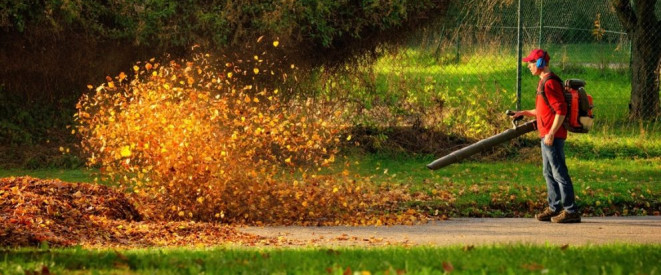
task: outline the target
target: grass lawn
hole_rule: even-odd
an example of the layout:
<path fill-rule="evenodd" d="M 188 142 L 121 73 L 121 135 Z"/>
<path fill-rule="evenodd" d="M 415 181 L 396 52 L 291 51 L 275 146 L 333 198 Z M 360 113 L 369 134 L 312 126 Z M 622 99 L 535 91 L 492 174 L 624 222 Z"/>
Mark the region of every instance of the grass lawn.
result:
<path fill-rule="evenodd" d="M 62 249 L 11 249 L 0 252 L 0 273 L 5 274 L 28 274 L 33 271 L 41 271 L 47 268 L 49 272 L 59 274 L 214 274 L 448 274 L 652 274 L 658 274 L 661 270 L 658 264 L 661 260 L 661 246 L 657 245 L 619 245 L 571 247 L 546 245 L 539 246 L 521 245 L 464 247 L 395 247 L 373 248 L 235 248 L 228 247 L 163 249 L 159 248 L 125 250 L 87 250 L 78 248 Z"/>
<path fill-rule="evenodd" d="M 420 191 L 432 195 L 432 201 L 411 203 L 427 209 L 431 212 L 438 210 L 442 213 L 448 213 L 452 216 L 489 216 L 493 217 L 512 216 L 531 216 L 545 200 L 546 185 L 541 173 L 541 162 L 525 160 L 510 160 L 491 162 L 470 161 L 451 165 L 435 171 L 430 171 L 424 166 L 434 159 L 430 157 L 396 157 L 381 155 L 370 155 L 358 161 L 355 169 L 364 176 L 371 177 L 374 182 L 394 182 L 408 185 L 412 191 Z M 567 161 L 575 187 L 578 204 L 587 215 L 638 215 L 657 214 L 661 209 L 661 185 L 659 181 L 661 177 L 661 157 L 646 159 L 589 159 L 569 158 Z"/>
<path fill-rule="evenodd" d="M 388 55 L 380 59 L 374 68 L 377 75 L 376 94 L 386 98 L 401 98 L 403 93 L 413 100 L 433 104 L 431 98 L 436 97 L 448 98 L 475 87 L 482 93 L 490 93 L 494 96 L 516 97 L 517 60 L 515 49 L 499 48 L 462 48 L 462 54 L 458 62 L 450 62 L 426 49 L 411 48 L 394 55 Z M 631 89 L 628 66 L 629 62 L 628 50 L 621 49 L 614 45 L 596 43 L 595 44 L 547 45 L 552 58 L 550 68 L 563 79 L 578 78 L 586 81 L 586 89 L 594 98 L 594 110 L 597 126 L 619 123 L 626 123 Z M 535 93 L 539 78 L 531 75 L 523 63 L 521 85 L 521 109 L 534 109 Z M 516 108 L 514 102 L 505 99 L 506 106 L 501 106 L 503 110 Z M 609 67 L 608 64 L 619 64 L 625 67 Z M 503 94 L 498 95 L 495 90 L 504 90 Z M 465 104 L 467 99 L 463 98 L 461 102 Z M 450 60 L 455 60 L 452 53 Z"/>
<path fill-rule="evenodd" d="M 48 179 L 59 179 L 63 181 L 72 182 L 94 182 L 93 170 L 87 169 L 14 169 L 4 170 L 0 169 L 0 178 L 7 177 L 29 176 L 37 178 Z"/>

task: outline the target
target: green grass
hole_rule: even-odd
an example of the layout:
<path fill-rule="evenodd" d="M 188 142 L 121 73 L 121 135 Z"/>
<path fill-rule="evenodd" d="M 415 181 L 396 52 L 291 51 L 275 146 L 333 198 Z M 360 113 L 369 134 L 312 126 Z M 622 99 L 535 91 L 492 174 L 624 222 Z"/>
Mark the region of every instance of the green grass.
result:
<path fill-rule="evenodd" d="M 29 176 L 37 178 L 46 179 L 59 179 L 63 181 L 72 182 L 94 182 L 93 170 L 85 169 L 14 169 L 4 170 L 0 169 L 0 178 L 7 177 L 12 177 Z"/>
<path fill-rule="evenodd" d="M 541 162 L 535 148 L 526 159 L 512 159 L 500 161 L 467 161 L 445 167 L 435 171 L 429 170 L 424 166 L 435 159 L 431 156 L 412 156 L 379 154 L 353 158 L 354 171 L 366 177 L 371 177 L 376 184 L 387 182 L 406 185 L 412 192 L 422 192 L 430 195 L 433 200 L 422 202 L 410 202 L 411 205 L 419 207 L 433 213 L 437 211 L 452 216 L 487 216 L 491 217 L 514 216 L 530 216 L 543 207 L 545 200 L 546 185 L 541 172 Z M 661 185 L 658 180 L 661 176 L 661 157 L 636 159 L 606 158 L 585 159 L 576 157 L 569 157 L 567 161 L 574 184 L 578 204 L 584 213 L 590 215 L 647 215 L 661 210 Z"/>
<path fill-rule="evenodd" d="M 372 176 L 379 180 L 374 181 L 393 181 L 410 185 L 415 189 L 424 189 L 431 183 L 450 183 L 466 185 L 475 184 L 490 185 L 494 184 L 515 183 L 528 186 L 541 185 L 544 181 L 541 175 L 541 155 L 539 161 L 525 160 L 520 161 L 516 159 L 499 161 L 467 161 L 445 167 L 435 171 L 429 170 L 424 166 L 435 159 L 431 156 L 395 156 L 383 154 L 376 154 L 366 156 L 355 160 L 359 162 L 355 169 L 364 176 Z M 640 187 L 647 185 L 651 188 L 661 190 L 661 185 L 657 184 L 661 173 L 661 159 L 657 158 L 647 159 L 590 159 L 568 158 L 567 163 L 576 184 L 592 184 L 597 187 L 607 187 L 611 186 L 618 189 Z"/>
<path fill-rule="evenodd" d="M 572 247 L 519 245 L 463 247 L 458 246 L 444 247 L 425 247 L 349 248 L 271 248 L 253 249 L 218 247 L 214 248 L 138 249 L 117 251 L 111 250 L 87 250 L 78 248 L 45 250 L 31 249 L 11 249 L 0 252 L 0 273 L 5 274 L 26 274 L 30 271 L 41 271 L 45 265 L 51 273 L 66 274 L 74 273 L 111 274 L 301 274 L 355 274 L 419 274 L 443 274 L 449 272 L 455 274 L 655 274 L 661 272 L 658 264 L 661 260 L 661 245 L 630 245 L 620 244 L 615 245 Z"/>
<path fill-rule="evenodd" d="M 431 102 L 430 98 L 441 95 L 456 94 L 458 90 L 477 88 L 482 92 L 493 93 L 498 89 L 505 90 L 508 97 L 516 95 L 516 54 L 513 49 L 486 49 L 465 47 L 462 50 L 459 60 L 455 60 L 454 49 L 448 49 L 450 58 L 444 58 L 443 54 L 435 55 L 428 49 L 410 48 L 397 55 L 388 55 L 380 59 L 374 67 L 377 74 L 376 93 L 386 97 L 401 97 L 402 92 L 423 102 Z M 551 69 L 563 79 L 578 78 L 587 81 L 586 89 L 594 98 L 596 122 L 598 126 L 619 123 L 627 124 L 628 106 L 631 91 L 629 67 L 608 67 L 607 64 L 621 64 L 629 66 L 629 53 L 627 49 L 619 48 L 614 44 L 596 44 L 545 45 L 552 56 Z M 539 78 L 532 76 L 524 64 L 522 69 L 521 92 L 521 105 L 523 109 L 534 109 L 535 93 Z M 503 110 L 516 108 L 514 102 L 506 106 L 501 106 Z M 656 130 L 661 131 L 661 126 L 656 126 Z M 407 83 L 402 87 L 402 82 Z"/>

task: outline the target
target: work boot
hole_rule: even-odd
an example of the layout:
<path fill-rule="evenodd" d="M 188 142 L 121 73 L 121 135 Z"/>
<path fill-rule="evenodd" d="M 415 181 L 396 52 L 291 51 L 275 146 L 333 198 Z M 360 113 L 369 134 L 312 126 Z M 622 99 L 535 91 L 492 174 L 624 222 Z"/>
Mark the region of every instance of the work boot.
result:
<path fill-rule="evenodd" d="M 535 218 L 540 221 L 550 221 L 552 217 L 554 217 L 560 214 L 562 212 L 560 211 L 554 211 L 549 208 L 546 208 L 544 211 L 535 215 Z"/>
<path fill-rule="evenodd" d="M 572 213 L 569 213 L 563 210 L 560 214 L 551 218 L 551 222 L 556 223 L 580 223 L 581 221 L 581 217 L 580 213 L 576 212 Z"/>

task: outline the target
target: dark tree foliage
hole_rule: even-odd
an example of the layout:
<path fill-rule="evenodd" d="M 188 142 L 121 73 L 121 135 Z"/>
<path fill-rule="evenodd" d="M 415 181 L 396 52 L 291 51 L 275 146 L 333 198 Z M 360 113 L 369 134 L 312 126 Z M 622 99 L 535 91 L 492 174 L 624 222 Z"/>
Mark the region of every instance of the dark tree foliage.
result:
<path fill-rule="evenodd" d="M 132 63 L 167 53 L 175 57 L 185 56 L 192 45 L 199 45 L 212 52 L 241 52 L 242 48 L 261 36 L 277 39 L 284 45 L 282 54 L 303 67 L 338 64 L 357 54 L 368 53 L 381 43 L 403 41 L 411 29 L 443 17 L 450 0 L 349 0 L 209 0 L 203 1 L 133 0 L 6 0 L 0 3 L 0 78 L 0 144 L 35 142 L 34 136 L 44 136 L 48 128 L 60 128 L 69 121 L 75 102 L 88 84 L 94 84 L 107 75 L 115 75 L 121 71 L 128 71 Z M 31 109 L 27 105 L 40 107 Z"/>
<path fill-rule="evenodd" d="M 288 44 L 321 50 L 352 46 L 349 42 L 397 31 L 401 28 L 442 16 L 450 0 L 403 0 L 397 1 L 375 0 L 355 0 L 255 1 L 251 0 L 175 1 L 160 0 L 68 1 L 55 0 L 29 1 L 9 0 L 2 4 L 0 27 L 4 30 L 3 34 L 16 33 L 29 37 L 34 29 L 46 31 L 53 35 L 80 34 L 97 41 L 111 40 L 129 42 L 132 47 L 141 45 L 168 51 L 178 48 L 186 48 L 193 44 L 219 48 L 239 45 L 247 40 L 264 35 L 278 36 Z"/>

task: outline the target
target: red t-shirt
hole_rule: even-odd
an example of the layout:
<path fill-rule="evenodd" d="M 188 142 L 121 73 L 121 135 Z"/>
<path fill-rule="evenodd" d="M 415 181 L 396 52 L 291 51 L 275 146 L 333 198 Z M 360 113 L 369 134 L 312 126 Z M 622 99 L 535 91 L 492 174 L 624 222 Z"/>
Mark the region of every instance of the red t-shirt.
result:
<path fill-rule="evenodd" d="M 541 94 L 542 91 L 541 86 L 544 80 L 540 79 L 538 86 L 536 101 L 536 109 L 537 113 L 536 118 L 540 137 L 543 137 L 550 132 L 555 116 L 554 110 L 561 115 L 567 115 L 567 108 L 564 96 L 564 88 L 560 82 L 549 78 L 545 83 L 544 91 L 549 102 L 553 109 L 551 110 Z M 555 138 L 565 139 L 567 136 L 567 131 L 564 126 L 561 126 L 555 134 Z"/>

